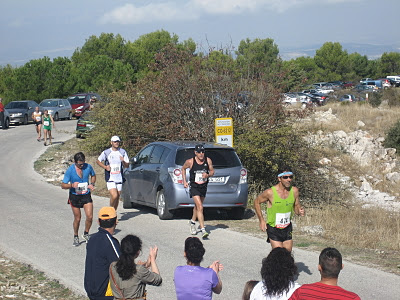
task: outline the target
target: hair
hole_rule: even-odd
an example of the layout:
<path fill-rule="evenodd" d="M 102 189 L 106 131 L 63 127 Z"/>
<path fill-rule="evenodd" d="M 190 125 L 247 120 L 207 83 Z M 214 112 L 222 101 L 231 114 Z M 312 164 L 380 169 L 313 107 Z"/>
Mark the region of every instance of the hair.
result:
<path fill-rule="evenodd" d="M 278 296 L 282 294 L 289 291 L 289 287 L 292 282 L 294 282 L 294 279 L 297 274 L 297 267 L 295 264 L 294 259 L 290 252 L 285 248 L 276 247 L 272 250 L 267 257 L 262 260 L 261 276 L 266 287 L 266 296 Z"/>
<path fill-rule="evenodd" d="M 137 256 L 138 252 L 140 252 L 142 248 L 142 242 L 140 238 L 134 235 L 128 235 L 122 239 L 121 244 L 121 254 L 116 264 L 116 269 L 118 273 L 122 280 L 127 280 L 131 278 L 136 272 L 136 264 L 134 260 Z"/>
<path fill-rule="evenodd" d="M 99 223 L 101 228 L 112 228 L 116 223 L 117 217 L 115 217 L 113 218 L 104 220 L 99 218 Z"/>
<path fill-rule="evenodd" d="M 79 161 L 85 161 L 85 155 L 81 152 L 79 152 L 75 154 L 74 157 L 74 161 L 75 163 Z"/>
<path fill-rule="evenodd" d="M 203 259 L 203 257 L 205 253 L 205 249 L 201 241 L 196 237 L 188 237 L 185 241 L 185 246 L 184 250 L 186 254 L 186 257 L 188 261 L 195 264 L 199 264 Z"/>
<path fill-rule="evenodd" d="M 323 249 L 319 257 L 319 264 L 321 267 L 321 276 L 325 278 L 338 278 L 340 272 L 342 268 L 342 257 L 340 253 L 337 249 L 328 247 L 328 248 Z"/>
<path fill-rule="evenodd" d="M 291 168 L 285 165 L 283 165 L 279 167 L 278 170 L 278 174 L 280 174 L 286 171 L 289 172 L 293 172 Z"/>
<path fill-rule="evenodd" d="M 255 280 L 250 280 L 246 282 L 242 296 L 242 300 L 250 300 L 250 296 L 252 291 L 259 281 Z"/>

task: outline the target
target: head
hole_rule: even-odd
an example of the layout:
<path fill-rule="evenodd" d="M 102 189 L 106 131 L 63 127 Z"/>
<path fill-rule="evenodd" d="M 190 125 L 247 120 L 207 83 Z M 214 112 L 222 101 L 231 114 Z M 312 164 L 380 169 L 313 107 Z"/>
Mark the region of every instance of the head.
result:
<path fill-rule="evenodd" d="M 294 177 L 294 175 L 292 171 L 289 167 L 285 166 L 283 167 L 281 167 L 278 171 L 278 179 L 279 183 L 283 185 L 286 188 L 290 188 L 292 184 L 292 181 Z"/>
<path fill-rule="evenodd" d="M 131 278 L 136 272 L 136 265 L 134 259 L 138 257 L 142 248 L 142 242 L 140 238 L 134 235 L 128 235 L 122 239 L 121 244 L 121 254 L 117 262 L 116 266 L 117 272 L 123 280 L 127 280 Z"/>
<path fill-rule="evenodd" d="M 295 264 L 294 259 L 290 252 L 285 248 L 278 247 L 273 249 L 272 249 L 268 256 L 262 260 L 261 276 L 267 289 L 267 295 L 272 296 L 280 295 L 282 293 L 289 290 L 290 283 L 294 282 L 297 272 L 297 267 Z"/>
<path fill-rule="evenodd" d="M 39 112 L 39 107 L 37 105 L 35 108 L 35 112 Z"/>
<path fill-rule="evenodd" d="M 140 238 L 134 235 L 130 234 L 123 238 L 121 242 L 121 253 L 128 256 L 135 258 L 139 256 L 140 252 L 142 249 L 142 242 Z"/>
<path fill-rule="evenodd" d="M 110 142 L 112 147 L 116 148 L 120 148 L 119 147 L 121 143 L 121 139 L 117 136 L 114 136 L 112 137 Z"/>
<path fill-rule="evenodd" d="M 249 280 L 251 281 L 247 281 L 245 285 L 242 297 L 242 300 L 249 300 L 250 298 L 251 293 L 255 286 L 260 281 L 254 280 Z"/>
<path fill-rule="evenodd" d="M 319 261 L 318 270 L 320 271 L 322 279 L 323 278 L 338 278 L 340 272 L 343 268 L 342 259 L 342 257 L 340 253 L 337 249 L 333 248 L 325 248 L 321 253 L 319 257 Z"/>
<path fill-rule="evenodd" d="M 194 149 L 195 156 L 201 160 L 203 160 L 205 155 L 205 149 L 203 144 L 199 144 L 195 146 L 195 151 Z"/>
<path fill-rule="evenodd" d="M 85 155 L 81 152 L 79 152 L 74 155 L 74 160 L 76 167 L 80 168 L 81 169 L 82 169 L 85 163 Z"/>
<path fill-rule="evenodd" d="M 100 227 L 106 229 L 110 229 L 115 228 L 115 227 L 117 223 L 117 215 L 115 209 L 112 207 L 102 207 L 99 212 L 98 216 L 98 220 Z"/>
<path fill-rule="evenodd" d="M 44 115 L 48 116 L 46 115 L 48 115 L 48 110 L 44 110 Z"/>
<path fill-rule="evenodd" d="M 201 241 L 196 237 L 188 237 L 185 241 L 185 243 L 184 254 L 188 262 L 192 263 L 196 265 L 199 265 L 202 260 L 205 253 L 205 249 Z"/>

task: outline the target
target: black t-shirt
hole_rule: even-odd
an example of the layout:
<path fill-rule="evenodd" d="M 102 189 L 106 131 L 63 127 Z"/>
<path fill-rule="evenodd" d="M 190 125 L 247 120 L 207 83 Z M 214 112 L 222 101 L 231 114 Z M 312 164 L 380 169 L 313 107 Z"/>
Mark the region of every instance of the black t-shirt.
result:
<path fill-rule="evenodd" d="M 190 178 L 190 182 L 191 186 L 204 186 L 208 184 L 208 178 L 202 178 L 202 174 L 205 173 L 209 174 L 209 167 L 206 156 L 203 163 L 202 164 L 198 164 L 195 158 L 193 158 L 193 163 L 192 167 L 189 172 Z"/>

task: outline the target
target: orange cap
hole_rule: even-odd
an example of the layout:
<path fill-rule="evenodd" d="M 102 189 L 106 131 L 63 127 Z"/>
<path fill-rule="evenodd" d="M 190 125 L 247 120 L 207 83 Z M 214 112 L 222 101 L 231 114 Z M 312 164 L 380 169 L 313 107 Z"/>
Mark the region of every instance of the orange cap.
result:
<path fill-rule="evenodd" d="M 99 219 L 104 220 L 112 219 L 113 218 L 117 217 L 117 215 L 115 209 L 112 207 L 102 207 L 100 210 L 98 215 Z"/>

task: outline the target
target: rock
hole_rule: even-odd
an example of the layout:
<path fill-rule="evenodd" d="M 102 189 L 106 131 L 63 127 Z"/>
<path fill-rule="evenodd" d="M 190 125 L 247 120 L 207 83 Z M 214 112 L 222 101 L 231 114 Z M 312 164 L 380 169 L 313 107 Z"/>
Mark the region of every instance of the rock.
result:
<path fill-rule="evenodd" d="M 330 165 L 331 164 L 331 160 L 327 158 L 323 158 L 318 162 L 322 165 Z"/>
<path fill-rule="evenodd" d="M 385 175 L 385 178 L 390 181 L 395 183 L 399 183 L 400 181 L 400 173 L 396 172 L 391 172 L 393 173 L 389 173 Z"/>
<path fill-rule="evenodd" d="M 313 226 L 305 226 L 301 228 L 301 231 L 311 235 L 317 236 L 315 235 L 322 235 L 324 232 L 324 230 L 322 226 L 320 225 L 315 225 Z"/>
<path fill-rule="evenodd" d="M 360 127 L 364 127 L 365 126 L 365 122 L 364 124 L 363 122 L 359 120 L 357 123 L 358 126 Z"/>

